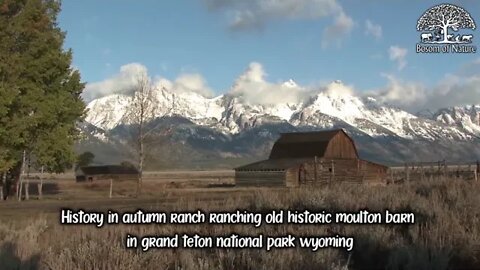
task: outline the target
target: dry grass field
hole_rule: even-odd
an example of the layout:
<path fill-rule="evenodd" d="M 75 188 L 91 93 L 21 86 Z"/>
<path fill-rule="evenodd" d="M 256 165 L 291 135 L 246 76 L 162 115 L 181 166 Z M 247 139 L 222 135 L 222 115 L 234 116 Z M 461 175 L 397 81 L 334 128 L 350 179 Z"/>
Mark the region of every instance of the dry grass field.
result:
<path fill-rule="evenodd" d="M 109 186 L 105 183 L 78 184 L 68 180 L 55 180 L 53 192 L 40 201 L 35 199 L 21 202 L 9 201 L 0 203 L 0 269 L 272 269 L 480 269 L 480 183 L 455 179 L 439 181 L 427 181 L 401 185 L 371 186 L 339 184 L 326 186 L 290 189 L 259 189 L 230 187 L 232 179 L 202 176 L 190 181 L 166 180 L 153 178 L 145 181 L 142 194 L 138 199 L 130 195 L 131 183 L 116 184 L 113 198 L 108 198 Z M 274 209 L 346 211 L 371 210 L 411 211 L 415 213 L 415 225 L 262 225 L 259 229 L 249 225 L 210 225 L 206 224 L 190 225 L 109 225 L 99 228 L 92 226 L 59 224 L 59 209 L 63 207 L 90 210 L 102 210 L 113 209 L 119 211 L 134 210 L 140 208 L 153 211 L 232 211 L 238 209 L 247 209 L 251 211 L 265 211 Z M 154 249 L 144 252 L 140 250 L 127 250 L 124 243 L 127 233 L 138 236 L 151 235 L 171 235 L 178 233 L 209 235 L 227 235 L 234 232 L 243 235 L 265 235 L 278 236 L 287 234 L 316 236 L 341 234 L 355 237 L 354 248 L 350 253 L 342 249 L 321 249 L 315 252 L 301 248 L 279 249 L 269 251 L 253 249 Z"/>

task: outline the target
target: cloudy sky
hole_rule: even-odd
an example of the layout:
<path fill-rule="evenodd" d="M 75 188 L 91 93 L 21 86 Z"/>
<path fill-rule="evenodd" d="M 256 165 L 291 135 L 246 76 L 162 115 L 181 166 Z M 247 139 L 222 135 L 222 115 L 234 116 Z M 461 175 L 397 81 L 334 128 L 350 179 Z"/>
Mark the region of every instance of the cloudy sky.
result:
<path fill-rule="evenodd" d="M 264 98 L 274 95 L 278 84 L 291 79 L 304 88 L 314 88 L 340 79 L 358 95 L 374 95 L 379 99 L 399 106 L 411 111 L 448 106 L 480 103 L 480 52 L 472 54 L 417 54 L 414 49 L 420 38 L 420 32 L 416 31 L 417 20 L 427 9 L 445 1 L 415 0 L 366 0 L 362 1 L 354 0 L 184 0 L 170 1 L 84 0 L 80 1 L 64 1 L 59 20 L 59 26 L 67 32 L 65 47 L 74 49 L 74 67 L 80 70 L 83 80 L 88 83 L 83 97 L 87 101 L 113 93 L 127 93 L 135 74 L 146 72 L 152 77 L 177 91 L 194 91 L 206 96 L 213 96 L 232 91 L 232 85 L 247 77 L 255 83 L 243 84 L 250 88 L 239 92 L 255 96 L 257 88 Z M 480 2 L 476 0 L 451 0 L 451 3 L 464 8 L 480 23 Z M 473 42 L 480 50 L 480 33 L 477 29 L 469 32 L 474 35 Z M 279 93 L 288 94 L 284 88 Z"/>

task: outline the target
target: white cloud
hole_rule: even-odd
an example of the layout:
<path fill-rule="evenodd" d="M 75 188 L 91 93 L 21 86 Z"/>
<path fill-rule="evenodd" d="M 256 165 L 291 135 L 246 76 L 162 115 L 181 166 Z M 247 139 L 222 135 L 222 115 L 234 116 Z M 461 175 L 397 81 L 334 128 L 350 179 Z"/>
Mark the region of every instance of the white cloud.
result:
<path fill-rule="evenodd" d="M 441 82 L 441 83 L 432 90 L 424 107 L 436 109 L 444 107 L 461 106 L 472 104 L 480 104 L 480 74 L 465 77 L 454 75 L 447 75 Z"/>
<path fill-rule="evenodd" d="M 402 81 L 390 74 L 382 74 L 383 77 L 387 78 L 388 82 L 386 86 L 381 89 L 371 92 L 367 92 L 365 96 L 371 96 L 375 97 L 378 101 L 390 104 L 409 110 L 415 110 L 420 107 L 424 105 L 427 95 L 427 91 L 425 87 L 419 83 Z"/>
<path fill-rule="evenodd" d="M 264 79 L 267 75 L 264 70 L 263 66 L 260 63 L 256 62 L 252 62 L 243 74 L 237 79 L 237 83 L 246 82 L 264 82 Z"/>
<path fill-rule="evenodd" d="M 124 94 L 129 95 L 132 91 L 132 87 L 134 86 L 137 79 L 140 75 L 148 73 L 147 69 L 144 65 L 137 63 L 131 63 L 126 65 L 121 66 L 119 73 L 108 79 L 99 82 L 89 83 L 86 86 L 83 92 L 83 97 L 87 102 L 97 98 L 113 94 Z"/>
<path fill-rule="evenodd" d="M 453 74 L 446 74 L 441 81 L 429 91 L 429 95 L 425 102 L 424 107 L 429 108 L 436 109 L 445 107 L 460 106 L 475 104 L 480 104 L 480 57 L 465 64 L 461 67 Z"/>
<path fill-rule="evenodd" d="M 99 82 L 88 83 L 85 88 L 82 95 L 83 99 L 88 102 L 94 99 L 114 94 L 131 95 L 135 85 L 137 83 L 139 76 L 145 75 L 148 76 L 148 70 L 144 65 L 137 63 L 130 63 L 121 67 L 119 73 L 109 78 Z M 154 84 L 158 87 L 164 87 L 168 90 L 173 91 L 176 93 L 186 93 L 193 92 L 208 97 L 212 95 L 212 91 L 208 86 L 206 80 L 201 75 L 193 73 L 185 73 L 177 77 L 173 82 L 165 78 L 157 77 Z"/>
<path fill-rule="evenodd" d="M 347 15 L 341 10 L 336 17 L 333 24 L 325 28 L 322 39 L 322 47 L 325 48 L 332 44 L 336 44 L 337 47 L 340 47 L 343 39 L 344 38 L 349 35 L 354 26 L 354 22 L 352 18 Z"/>
<path fill-rule="evenodd" d="M 248 30 L 260 28 L 273 21 L 284 19 L 293 20 L 313 20 L 337 14 L 341 11 L 341 7 L 336 0 L 284 0 L 280 1 L 276 0 L 249 0 L 245 1 L 231 0 L 204 0 L 208 8 L 213 11 L 222 11 L 227 17 L 229 21 L 229 27 L 233 30 Z"/>
<path fill-rule="evenodd" d="M 242 31 L 262 29 L 265 25 L 281 20 L 317 20 L 330 17 L 334 18 L 334 22 L 323 30 L 322 47 L 325 48 L 333 44 L 340 46 L 342 41 L 351 31 L 354 25 L 353 19 L 346 14 L 337 0 L 247 0 L 243 1 L 235 0 L 203 0 L 211 11 L 220 11 L 226 16 L 229 22 L 229 29 L 235 31 Z"/>
<path fill-rule="evenodd" d="M 276 83 L 268 82 L 266 73 L 262 65 L 256 62 L 251 63 L 245 72 L 238 77 L 229 93 L 238 97 L 251 104 L 257 104 L 264 105 L 286 103 L 290 104 L 304 102 L 309 98 L 321 92 L 333 97 L 353 96 L 357 95 L 374 97 L 378 101 L 399 107 L 413 113 L 426 109 L 436 109 L 453 106 L 462 106 L 472 104 L 480 104 L 480 61 L 475 59 L 464 65 L 469 69 L 461 68 L 454 74 L 448 74 L 434 86 L 428 86 L 419 82 L 403 80 L 392 74 L 381 74 L 387 81 L 385 86 L 372 91 L 357 91 L 351 86 L 338 81 L 310 87 L 287 83 Z"/>
<path fill-rule="evenodd" d="M 266 82 L 266 74 L 261 64 L 256 62 L 252 62 L 244 73 L 238 77 L 229 93 L 250 104 L 261 104 L 263 105 L 285 103 L 297 103 L 302 101 L 307 93 L 305 89 L 293 84 L 275 83 Z"/>
<path fill-rule="evenodd" d="M 391 46 L 389 49 L 389 54 L 390 60 L 395 61 L 397 64 L 398 69 L 401 70 L 406 67 L 407 64 L 406 57 L 408 50 L 405 48 L 404 48 L 397 46 Z"/>
<path fill-rule="evenodd" d="M 365 25 L 365 33 L 367 36 L 370 35 L 374 37 L 374 38 L 378 40 L 379 39 L 382 37 L 382 29 L 381 25 L 373 23 L 372 21 L 368 20 L 366 20 Z"/>
<path fill-rule="evenodd" d="M 384 75 L 388 80 L 387 86 L 381 89 L 365 94 L 368 96 L 374 96 L 378 101 L 389 103 L 398 106 L 414 113 L 424 109 L 430 109 L 434 110 L 447 107 L 480 104 L 480 61 L 476 59 L 468 63 L 455 74 L 447 74 L 435 86 L 427 87 L 419 83 L 400 80 L 392 75 Z"/>
<path fill-rule="evenodd" d="M 266 80 L 267 75 L 262 65 L 256 62 L 252 62 L 242 75 L 238 77 L 228 94 L 232 95 L 251 105 L 265 105 L 288 104 L 296 104 L 306 102 L 311 97 L 321 92 L 333 97 L 342 97 L 348 95 L 356 95 L 352 86 L 346 85 L 339 81 L 331 82 L 313 86 L 299 86 L 292 80 L 285 82 L 272 83 Z"/>
<path fill-rule="evenodd" d="M 438 84 L 428 87 L 420 83 L 402 80 L 391 74 L 381 74 L 388 80 L 385 86 L 370 92 L 363 92 L 362 96 L 374 96 L 378 101 L 394 105 L 415 113 L 423 109 L 435 109 L 452 106 L 461 106 L 471 104 L 480 104 L 480 62 L 477 58 L 465 64 L 455 74 L 447 74 Z M 268 105 L 273 104 L 297 104 L 305 101 L 312 96 L 321 92 L 325 93 L 331 96 L 360 95 L 351 86 L 338 82 L 312 86 L 300 86 L 293 82 L 269 82 L 264 68 L 260 63 L 252 62 L 245 71 L 237 78 L 228 94 L 235 96 L 250 104 Z M 118 74 L 100 82 L 91 83 L 87 84 L 83 96 L 86 101 L 112 94 L 131 94 L 132 89 L 139 75 L 148 73 L 147 68 L 139 63 L 133 63 L 122 66 Z M 206 80 L 199 74 L 193 73 L 183 73 L 173 80 L 157 76 L 154 81 L 155 85 L 159 88 L 163 87 L 170 91 L 181 94 L 197 93 L 207 97 L 212 96 L 212 91 L 207 84 Z"/>
<path fill-rule="evenodd" d="M 183 93 L 194 92 L 206 97 L 210 97 L 213 95 L 213 91 L 208 87 L 206 82 L 204 78 L 199 74 L 182 74 L 175 80 L 171 88 L 175 93 Z"/>
<path fill-rule="evenodd" d="M 338 97 L 351 96 L 355 95 L 355 92 L 352 86 L 346 85 L 342 82 L 338 80 L 328 84 L 324 87 L 321 88 L 321 92 L 323 92 L 332 97 Z"/>

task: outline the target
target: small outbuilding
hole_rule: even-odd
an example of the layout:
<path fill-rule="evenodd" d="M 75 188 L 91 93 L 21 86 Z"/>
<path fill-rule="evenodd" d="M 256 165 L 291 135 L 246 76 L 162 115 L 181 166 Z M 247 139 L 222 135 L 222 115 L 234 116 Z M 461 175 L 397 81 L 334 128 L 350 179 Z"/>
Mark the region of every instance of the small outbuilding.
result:
<path fill-rule="evenodd" d="M 139 171 L 135 168 L 130 166 L 114 165 L 105 165 L 101 166 L 90 166 L 80 167 L 75 171 L 76 181 L 79 182 L 86 181 L 109 180 L 111 179 L 116 180 L 137 180 L 139 176 Z"/>
<path fill-rule="evenodd" d="M 301 185 L 327 183 L 340 181 L 355 182 L 381 183 L 386 179 L 388 167 L 372 162 L 360 159 L 353 139 L 342 129 L 315 132 L 282 133 L 279 139 L 274 144 L 268 159 L 235 168 L 235 181 L 237 186 L 278 186 L 297 187 Z"/>

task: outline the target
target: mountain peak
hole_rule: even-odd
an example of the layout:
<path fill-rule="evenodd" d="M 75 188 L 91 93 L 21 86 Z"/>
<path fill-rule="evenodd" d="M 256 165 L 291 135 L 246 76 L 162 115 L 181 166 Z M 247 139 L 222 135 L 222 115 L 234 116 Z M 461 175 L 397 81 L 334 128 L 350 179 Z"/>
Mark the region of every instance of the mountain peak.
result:
<path fill-rule="evenodd" d="M 252 104 L 240 97 L 230 94 L 223 95 L 212 98 L 208 98 L 198 94 L 174 94 L 168 91 L 159 91 L 155 101 L 154 117 L 158 118 L 168 115 L 181 115 L 196 124 L 205 127 L 211 128 L 224 134 L 236 134 L 248 129 L 265 123 L 278 122 L 287 123 L 297 127 L 324 128 L 329 127 L 334 123 L 341 123 L 373 137 L 393 135 L 404 138 L 419 138 L 432 140 L 438 138 L 468 138 L 480 135 L 480 106 L 466 106 L 462 108 L 447 108 L 439 111 L 435 114 L 419 113 L 417 117 L 398 108 L 377 101 L 373 98 L 358 96 L 353 89 L 339 80 L 335 80 L 316 93 L 308 92 L 308 98 L 299 101 L 285 102 L 276 102 L 275 92 L 271 91 L 272 104 Z M 109 130 L 121 124 L 131 124 L 124 116 L 132 100 L 131 96 L 113 95 L 92 101 L 87 106 L 89 110 L 86 121 L 91 124 L 102 129 Z M 291 79 L 281 85 L 291 88 L 300 87 Z"/>

